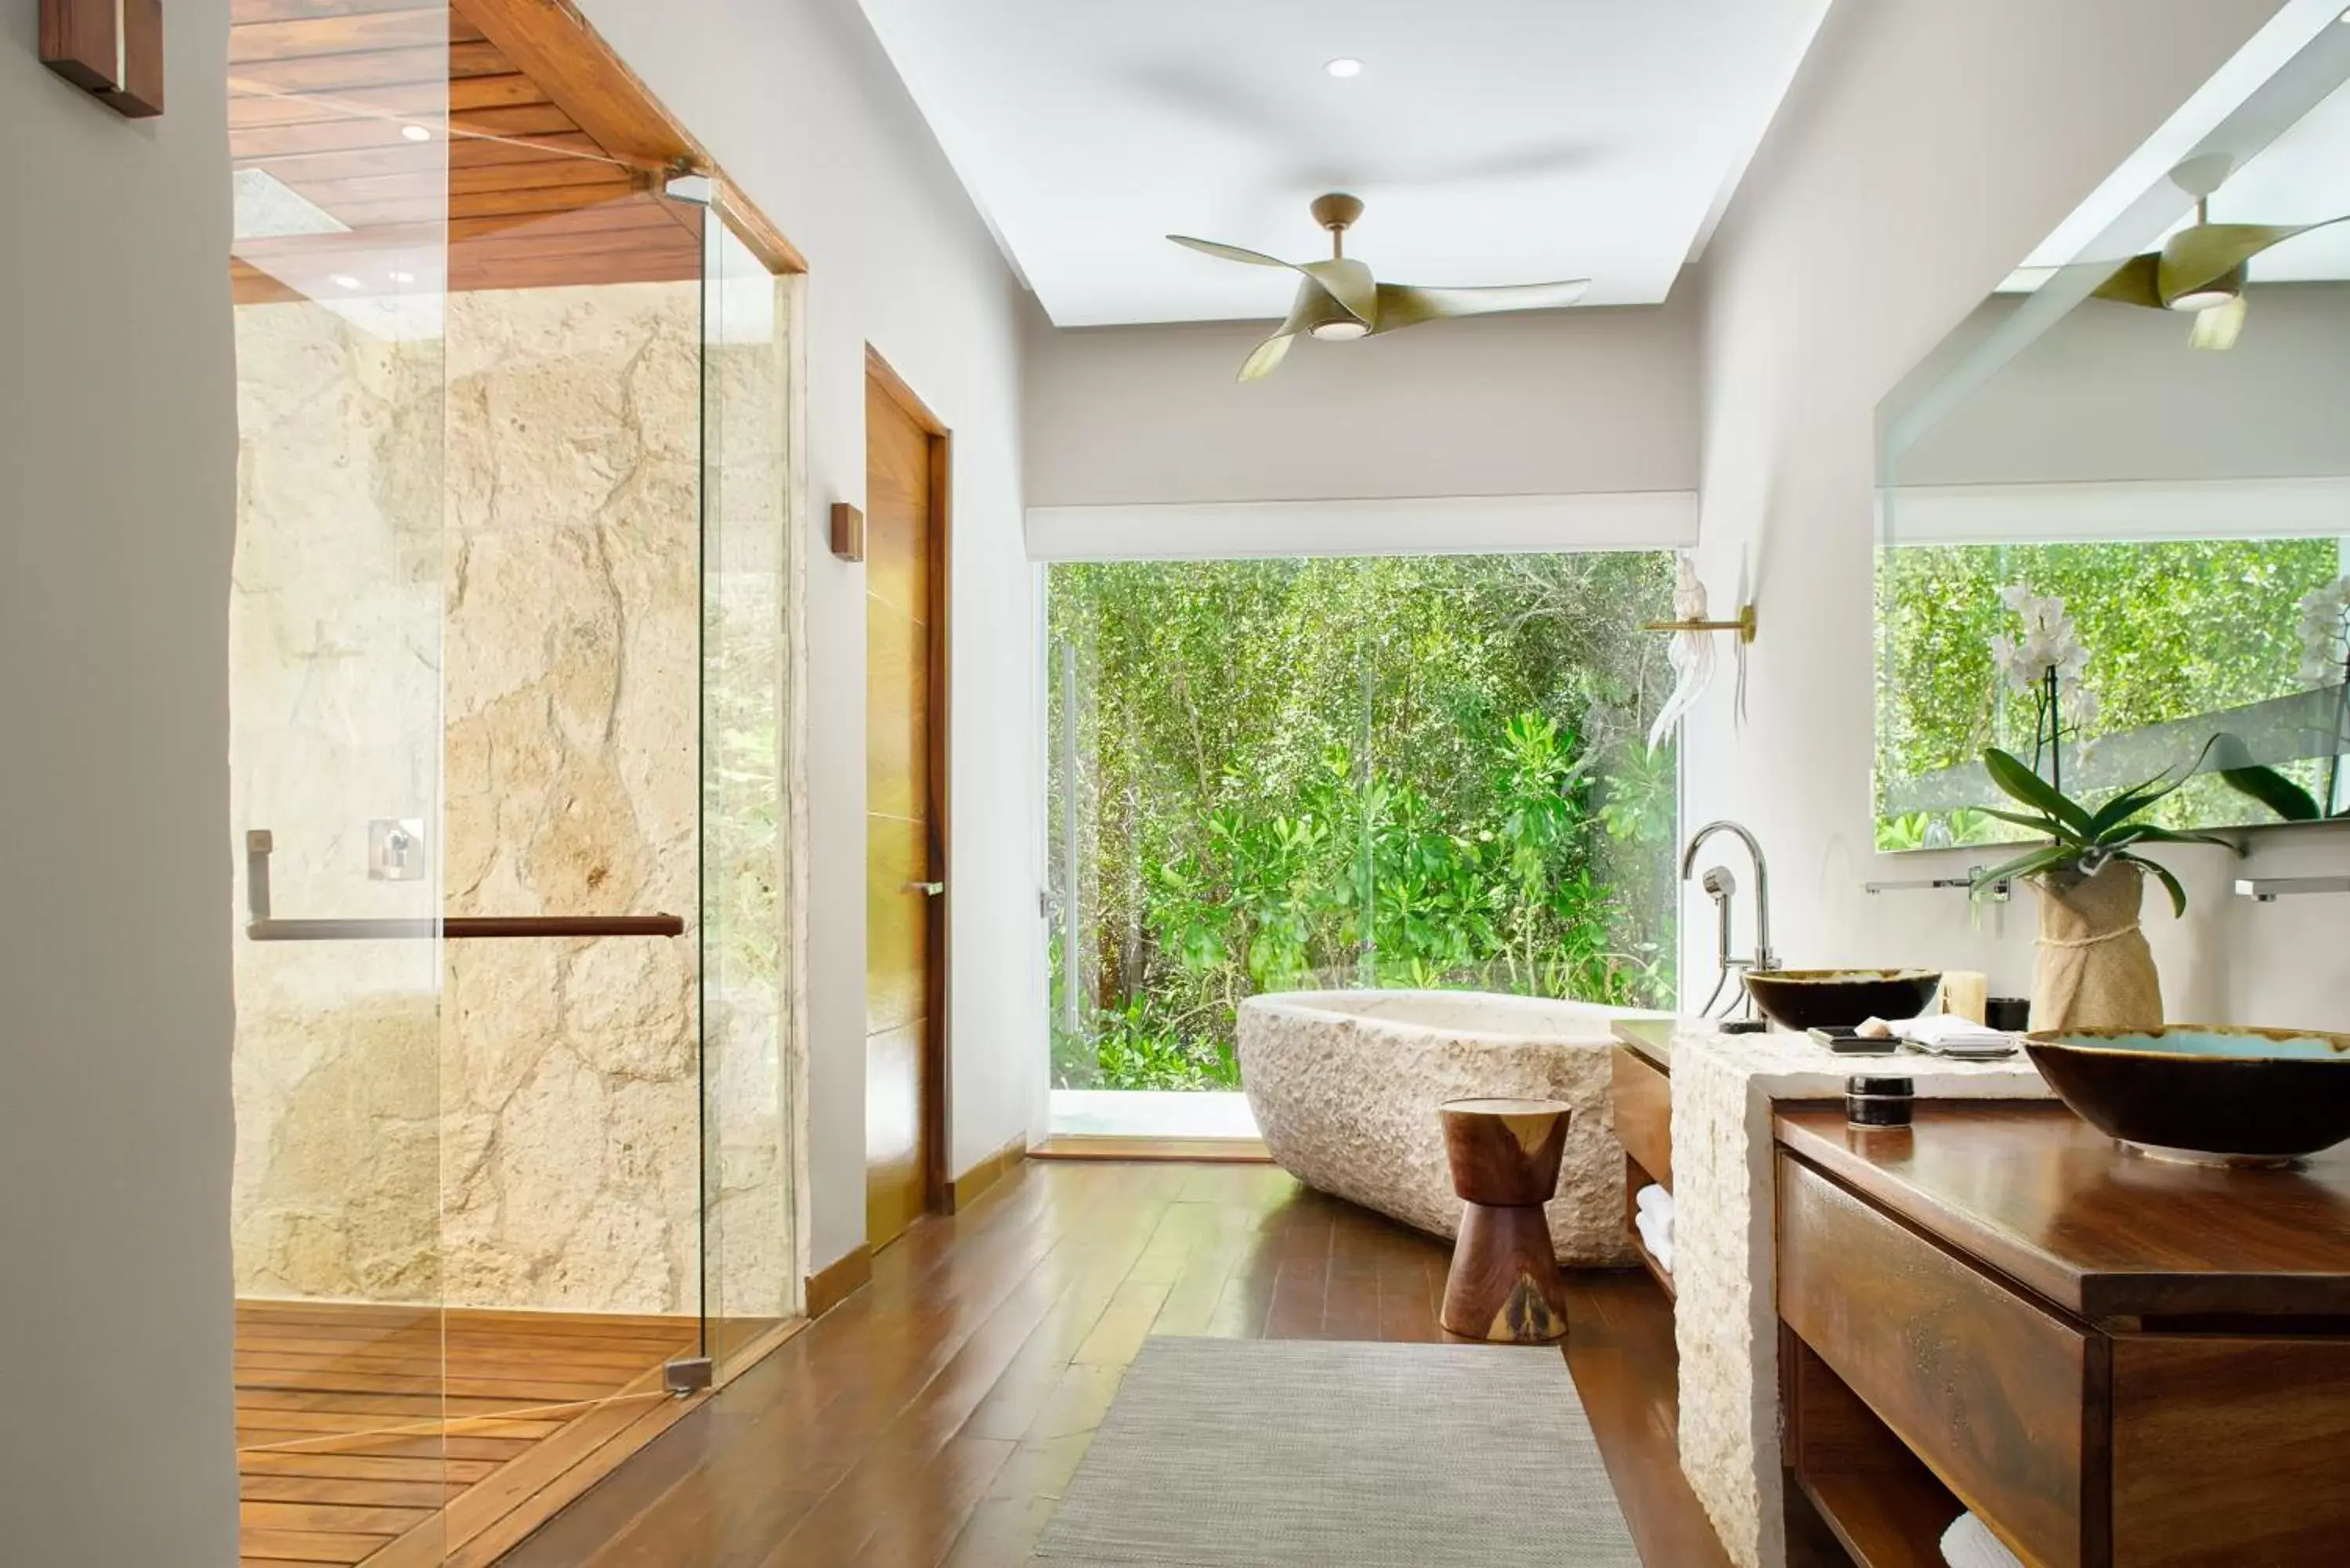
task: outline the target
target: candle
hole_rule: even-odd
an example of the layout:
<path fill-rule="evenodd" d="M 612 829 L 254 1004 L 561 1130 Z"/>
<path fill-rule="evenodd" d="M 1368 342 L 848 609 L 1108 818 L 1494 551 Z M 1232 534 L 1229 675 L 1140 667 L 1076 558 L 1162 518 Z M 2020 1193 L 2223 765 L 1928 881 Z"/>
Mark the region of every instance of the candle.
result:
<path fill-rule="evenodd" d="M 1941 992 L 1943 1012 L 1960 1016 L 1977 1023 L 1984 1023 L 1988 990 L 1985 973 L 1971 971 L 1946 971 L 1943 977 Z"/>

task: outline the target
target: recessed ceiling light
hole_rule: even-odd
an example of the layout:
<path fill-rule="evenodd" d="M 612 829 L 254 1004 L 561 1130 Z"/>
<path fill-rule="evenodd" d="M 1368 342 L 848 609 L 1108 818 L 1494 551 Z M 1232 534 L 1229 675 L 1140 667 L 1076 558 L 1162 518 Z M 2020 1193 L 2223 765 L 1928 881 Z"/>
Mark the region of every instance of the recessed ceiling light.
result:
<path fill-rule="evenodd" d="M 349 290 L 356 290 L 361 286 L 360 279 L 349 275 L 334 275 L 331 281 L 340 287 Z"/>
<path fill-rule="evenodd" d="M 1336 78 L 1349 78 L 1358 76 L 1363 70 L 1363 62 L 1357 58 L 1342 57 L 1326 61 L 1325 67 L 1326 74 Z"/>
<path fill-rule="evenodd" d="M 419 124 L 410 124 L 403 127 L 401 133 L 404 138 L 414 142 L 430 141 L 432 134 L 429 128 Z"/>

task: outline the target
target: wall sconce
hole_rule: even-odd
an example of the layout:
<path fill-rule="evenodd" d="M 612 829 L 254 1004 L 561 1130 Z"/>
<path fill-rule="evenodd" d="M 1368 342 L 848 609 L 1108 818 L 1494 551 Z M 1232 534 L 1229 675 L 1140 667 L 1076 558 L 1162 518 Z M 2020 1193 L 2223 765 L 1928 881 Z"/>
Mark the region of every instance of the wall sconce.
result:
<path fill-rule="evenodd" d="M 1756 633 L 1756 613 L 1753 605 L 1742 606 L 1736 619 L 1727 620 L 1697 618 L 1644 622 L 1644 630 L 1663 633 L 1729 631 L 1738 633 L 1741 642 L 1752 643 Z"/>
<path fill-rule="evenodd" d="M 836 557 L 847 562 L 861 562 L 866 558 L 865 517 L 858 508 L 847 503 L 834 503 L 830 514 L 830 551 Z"/>
<path fill-rule="evenodd" d="M 149 118 L 162 114 L 164 82 L 162 0 L 40 0 L 38 54 L 44 65 L 127 118 Z"/>
<path fill-rule="evenodd" d="M 1674 594 L 1674 619 L 1646 622 L 1643 628 L 1672 638 L 1667 659 L 1675 675 L 1675 685 L 1651 727 L 1647 742 L 1651 754 L 1694 706 L 1713 677 L 1715 656 L 1710 635 L 1718 632 L 1732 633 L 1737 674 L 1733 714 L 1740 724 L 1745 716 L 1746 649 L 1756 635 L 1756 609 L 1752 602 L 1742 605 L 1734 619 L 1711 618 L 1705 588 L 1697 577 L 1693 560 L 1685 553 L 1677 560 L 1677 580 Z"/>

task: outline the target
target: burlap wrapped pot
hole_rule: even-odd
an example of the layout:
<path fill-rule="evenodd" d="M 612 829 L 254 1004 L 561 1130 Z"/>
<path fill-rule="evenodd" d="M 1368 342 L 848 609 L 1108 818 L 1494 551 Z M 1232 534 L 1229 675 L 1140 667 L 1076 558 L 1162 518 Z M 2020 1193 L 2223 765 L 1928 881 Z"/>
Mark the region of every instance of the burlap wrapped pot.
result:
<path fill-rule="evenodd" d="M 2158 974 L 2140 924 L 2144 873 L 2136 864 L 2110 859 L 2094 875 L 2084 878 L 2074 866 L 2029 878 L 2038 896 L 2040 929 L 2030 1012 L 2032 1030 L 2160 1027 L 2164 1017 Z"/>

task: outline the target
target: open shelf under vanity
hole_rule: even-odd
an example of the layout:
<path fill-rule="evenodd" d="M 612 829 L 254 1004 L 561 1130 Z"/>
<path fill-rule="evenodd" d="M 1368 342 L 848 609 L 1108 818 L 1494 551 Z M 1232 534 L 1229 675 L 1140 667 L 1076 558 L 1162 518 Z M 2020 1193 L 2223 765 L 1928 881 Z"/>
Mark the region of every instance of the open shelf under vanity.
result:
<path fill-rule="evenodd" d="M 1613 1054 L 1611 1103 L 1616 1135 L 1626 1151 L 1625 1225 L 1627 1241 L 1640 1264 L 1671 1300 L 1677 1295 L 1671 1273 L 1647 1247 L 1635 1224 L 1638 1193 L 1651 1183 L 1672 1190 L 1669 1075 L 1651 1057 L 1621 1045 Z"/>

